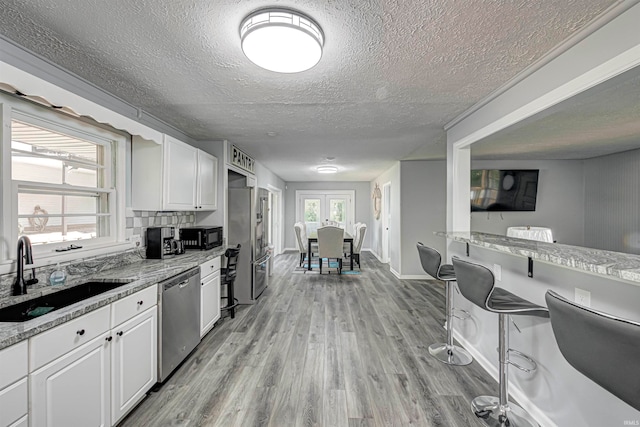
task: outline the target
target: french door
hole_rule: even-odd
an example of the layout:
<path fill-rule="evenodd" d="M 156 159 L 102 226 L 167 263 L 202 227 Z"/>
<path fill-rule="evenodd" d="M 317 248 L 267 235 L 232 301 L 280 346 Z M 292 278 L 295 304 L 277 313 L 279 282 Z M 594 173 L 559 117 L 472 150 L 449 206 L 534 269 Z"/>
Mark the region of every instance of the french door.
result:
<path fill-rule="evenodd" d="M 296 220 L 306 223 L 307 233 L 311 233 L 316 231 L 318 227 L 328 223 L 334 224 L 344 229 L 348 232 L 352 232 L 354 221 L 354 212 L 353 207 L 354 191 L 350 190 L 346 191 L 296 191 L 297 205 Z"/>

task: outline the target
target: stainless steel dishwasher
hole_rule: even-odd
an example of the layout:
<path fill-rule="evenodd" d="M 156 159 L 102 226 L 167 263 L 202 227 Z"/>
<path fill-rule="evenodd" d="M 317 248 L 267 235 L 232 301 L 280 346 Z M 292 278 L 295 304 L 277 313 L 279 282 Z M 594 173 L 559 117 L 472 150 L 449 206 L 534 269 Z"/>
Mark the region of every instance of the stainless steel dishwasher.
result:
<path fill-rule="evenodd" d="M 159 299 L 158 342 L 161 347 L 158 352 L 158 381 L 162 383 L 200 342 L 200 270 L 198 266 L 162 282 L 158 285 Z"/>

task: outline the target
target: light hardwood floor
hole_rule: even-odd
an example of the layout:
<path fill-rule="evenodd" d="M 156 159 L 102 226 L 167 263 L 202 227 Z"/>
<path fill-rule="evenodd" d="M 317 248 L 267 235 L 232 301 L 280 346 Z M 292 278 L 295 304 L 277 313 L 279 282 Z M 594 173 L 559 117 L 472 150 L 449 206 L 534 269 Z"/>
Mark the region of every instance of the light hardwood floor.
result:
<path fill-rule="evenodd" d="M 271 284 L 254 306 L 242 306 L 235 319 L 223 318 L 203 340 L 196 350 L 164 385 L 150 394 L 119 426 L 124 427 L 159 426 L 397 426 L 480 426 L 470 408 L 470 400 L 477 395 L 497 393 L 497 384 L 476 362 L 464 367 L 446 365 L 429 356 L 428 345 L 445 340 L 444 319 L 444 287 L 441 282 L 422 280 L 399 280 L 370 254 L 363 252 L 361 275 L 320 275 L 292 273 L 298 260 L 297 252 L 276 256 Z"/>

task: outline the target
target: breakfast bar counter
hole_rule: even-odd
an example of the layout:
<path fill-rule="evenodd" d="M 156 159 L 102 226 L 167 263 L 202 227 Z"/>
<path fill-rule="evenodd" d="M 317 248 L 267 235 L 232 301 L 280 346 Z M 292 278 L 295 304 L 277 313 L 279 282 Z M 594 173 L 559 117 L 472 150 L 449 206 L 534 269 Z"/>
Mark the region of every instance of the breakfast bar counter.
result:
<path fill-rule="evenodd" d="M 438 232 L 435 234 L 447 239 L 446 259 L 450 262 L 453 257 L 483 265 L 492 271 L 496 286 L 540 306 L 546 306 L 545 293 L 550 290 L 567 299 L 618 317 L 640 322 L 638 303 L 640 296 L 640 256 L 590 248 L 531 240 L 479 232 Z M 568 364 L 560 352 L 548 319 L 524 315 L 513 319 L 517 326 L 510 325 L 510 347 L 531 357 L 537 362 L 538 370 L 529 374 L 513 369 L 509 378 L 510 392 L 513 398 L 543 426 L 583 425 L 587 426 L 624 425 L 625 421 L 640 420 L 640 413 L 586 377 Z M 498 371 L 495 362 L 498 343 L 496 329 L 497 315 L 481 309 L 454 291 L 454 307 L 468 312 L 470 317 L 465 319 L 453 318 L 454 336 L 484 369 L 497 379 Z M 522 362 L 516 352 L 509 356 L 516 363 Z M 497 393 L 497 384 L 495 390 L 487 389 L 488 394 Z"/>
<path fill-rule="evenodd" d="M 478 232 L 436 232 L 435 234 L 452 240 L 501 252 L 507 253 L 586 272 L 605 276 L 611 279 L 620 279 L 640 286 L 640 256 L 637 255 L 555 243 L 550 243 Z"/>

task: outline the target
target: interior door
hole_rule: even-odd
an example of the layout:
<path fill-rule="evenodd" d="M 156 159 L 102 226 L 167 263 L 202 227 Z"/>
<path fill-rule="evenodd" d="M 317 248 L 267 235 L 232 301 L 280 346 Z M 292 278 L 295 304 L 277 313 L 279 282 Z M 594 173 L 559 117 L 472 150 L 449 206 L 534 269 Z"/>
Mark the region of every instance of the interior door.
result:
<path fill-rule="evenodd" d="M 298 221 L 302 221 L 306 223 L 308 234 L 316 231 L 318 227 L 322 226 L 322 222 L 335 222 L 337 226 L 346 229 L 348 233 L 353 231 L 353 213 L 352 204 L 353 196 L 346 194 L 342 194 L 322 193 L 322 194 L 313 193 L 311 194 L 301 194 L 299 197 Z"/>

